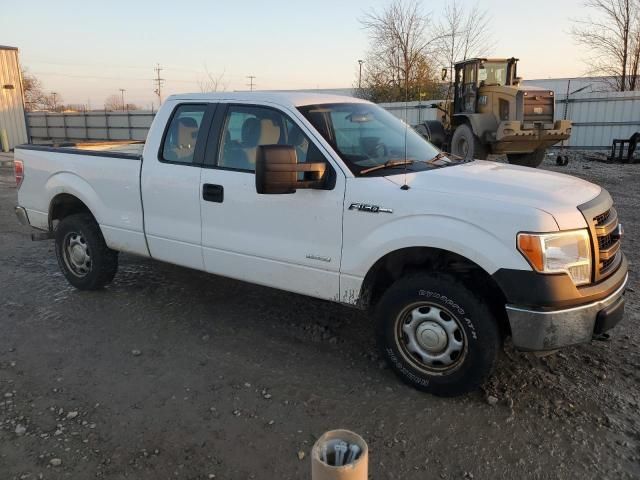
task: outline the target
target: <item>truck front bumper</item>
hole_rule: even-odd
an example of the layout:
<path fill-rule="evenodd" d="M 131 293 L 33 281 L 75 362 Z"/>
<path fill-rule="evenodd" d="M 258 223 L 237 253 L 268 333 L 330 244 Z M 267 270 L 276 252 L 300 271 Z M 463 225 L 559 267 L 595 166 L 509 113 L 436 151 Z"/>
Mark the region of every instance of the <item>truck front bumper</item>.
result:
<path fill-rule="evenodd" d="M 625 274 L 624 281 L 618 289 L 603 299 L 570 308 L 554 310 L 537 310 L 508 305 L 506 307 L 512 334 L 512 339 L 515 347 L 522 350 L 537 351 L 553 350 L 562 347 L 589 342 L 595 334 L 600 334 L 612 328 L 621 321 L 624 315 L 624 293 L 629 274 Z"/>
<path fill-rule="evenodd" d="M 536 149 L 549 147 L 557 143 L 570 137 L 572 125 L 570 120 L 560 120 L 553 123 L 544 124 L 526 123 L 515 121 L 507 121 L 501 122 L 496 133 L 496 136 L 492 151 L 495 153 L 529 153 Z"/>

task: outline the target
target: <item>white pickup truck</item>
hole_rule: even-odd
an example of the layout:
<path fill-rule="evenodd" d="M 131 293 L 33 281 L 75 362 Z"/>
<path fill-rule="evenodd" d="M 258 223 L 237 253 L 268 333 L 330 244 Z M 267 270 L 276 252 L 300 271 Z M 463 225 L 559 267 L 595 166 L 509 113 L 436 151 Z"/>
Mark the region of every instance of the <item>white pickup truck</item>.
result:
<path fill-rule="evenodd" d="M 585 342 L 613 327 L 623 316 L 628 263 L 619 246 L 622 232 L 610 195 L 599 186 L 565 175 L 486 161 L 461 161 L 444 154 L 382 108 L 360 99 L 312 94 L 226 93 L 171 96 L 157 113 L 141 155 L 123 151 L 29 145 L 16 147 L 15 162 L 20 221 L 42 231 L 36 237 L 55 238 L 57 261 L 68 282 L 79 289 L 99 289 L 115 278 L 119 251 L 370 310 L 382 354 L 404 382 L 437 395 L 458 395 L 476 388 L 489 376 L 504 338 L 510 337 L 517 349 L 547 351 Z"/>

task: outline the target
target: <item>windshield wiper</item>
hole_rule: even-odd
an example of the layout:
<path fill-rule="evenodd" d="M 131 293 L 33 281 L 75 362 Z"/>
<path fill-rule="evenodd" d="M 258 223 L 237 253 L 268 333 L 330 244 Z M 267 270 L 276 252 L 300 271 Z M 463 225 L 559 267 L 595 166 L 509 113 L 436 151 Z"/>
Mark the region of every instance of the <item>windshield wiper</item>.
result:
<path fill-rule="evenodd" d="M 461 162 L 465 163 L 467 161 L 457 155 L 445 152 L 440 152 L 429 160 L 424 161 L 425 163 L 437 166 L 442 166 L 450 164 L 454 164 L 457 162 Z"/>
<path fill-rule="evenodd" d="M 387 168 L 391 168 L 399 166 L 411 165 L 416 162 L 413 160 L 390 160 L 382 164 L 376 166 L 361 170 L 358 174 L 365 174 L 379 170 Z"/>

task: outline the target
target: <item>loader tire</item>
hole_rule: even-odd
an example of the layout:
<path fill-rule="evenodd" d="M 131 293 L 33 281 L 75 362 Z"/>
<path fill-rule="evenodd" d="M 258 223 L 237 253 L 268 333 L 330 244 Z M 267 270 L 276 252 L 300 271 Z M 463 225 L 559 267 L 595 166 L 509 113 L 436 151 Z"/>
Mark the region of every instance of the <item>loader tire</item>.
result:
<path fill-rule="evenodd" d="M 451 153 L 469 161 L 476 159 L 486 159 L 488 153 L 486 147 L 474 133 L 470 126 L 467 124 L 462 124 L 456 128 L 453 134 L 451 142 Z"/>

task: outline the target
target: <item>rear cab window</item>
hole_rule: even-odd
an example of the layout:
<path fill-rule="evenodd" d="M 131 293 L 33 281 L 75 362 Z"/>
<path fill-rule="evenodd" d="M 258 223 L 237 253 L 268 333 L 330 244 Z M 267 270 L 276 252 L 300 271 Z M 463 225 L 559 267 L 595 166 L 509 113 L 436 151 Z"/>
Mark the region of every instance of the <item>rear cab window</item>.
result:
<path fill-rule="evenodd" d="M 207 107 L 207 105 L 199 104 L 182 104 L 175 109 L 164 135 L 160 157 L 160 160 L 168 163 L 187 164 L 193 164 L 196 146 Z"/>

